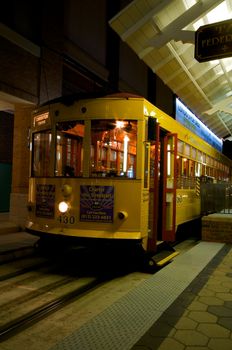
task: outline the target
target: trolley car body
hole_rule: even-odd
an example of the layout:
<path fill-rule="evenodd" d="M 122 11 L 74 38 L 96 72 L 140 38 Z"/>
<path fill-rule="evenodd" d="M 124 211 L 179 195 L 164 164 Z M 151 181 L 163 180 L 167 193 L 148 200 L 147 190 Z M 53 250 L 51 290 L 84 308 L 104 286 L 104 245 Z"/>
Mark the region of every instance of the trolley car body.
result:
<path fill-rule="evenodd" d="M 201 213 L 200 202 L 200 177 L 205 174 L 224 181 L 229 180 L 231 167 L 229 160 L 207 143 L 143 98 L 138 96 L 119 94 L 93 99 L 83 99 L 68 105 L 61 103 L 53 103 L 39 108 L 32 114 L 31 139 L 31 175 L 29 181 L 29 214 L 26 228 L 30 233 L 43 237 L 68 237 L 87 243 L 92 241 L 129 242 L 141 243 L 145 250 L 156 250 L 157 241 L 175 241 L 177 227 L 181 224 L 199 217 Z"/>

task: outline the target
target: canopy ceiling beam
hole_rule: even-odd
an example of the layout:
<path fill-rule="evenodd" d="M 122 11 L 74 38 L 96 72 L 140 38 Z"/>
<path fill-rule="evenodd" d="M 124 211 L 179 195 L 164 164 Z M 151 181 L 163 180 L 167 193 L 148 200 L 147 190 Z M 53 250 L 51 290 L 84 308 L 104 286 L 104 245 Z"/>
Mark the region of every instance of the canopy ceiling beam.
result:
<path fill-rule="evenodd" d="M 186 31 L 186 32 L 182 29 L 187 26 L 194 21 L 195 21 L 201 17 L 211 9 L 214 5 L 218 3 L 218 0 L 206 0 L 198 2 L 173 21 L 163 29 L 162 33 L 149 40 L 147 46 L 152 46 L 158 48 L 165 45 L 170 41 L 174 39 L 176 41 L 182 41 L 183 43 L 187 42 L 194 43 L 195 31 Z M 184 41 L 186 37 L 186 41 Z M 190 41 L 187 40 L 190 39 Z"/>
<path fill-rule="evenodd" d="M 147 13 L 140 18 L 137 22 L 121 34 L 121 38 L 124 42 L 125 41 L 132 35 L 137 31 L 149 21 L 153 18 L 154 15 L 165 8 L 170 2 L 170 0 L 163 0 L 165 1 L 155 0 L 152 9 Z M 135 1 L 130 4 L 132 5 L 139 1 Z M 124 9 L 127 10 L 127 8 Z"/>

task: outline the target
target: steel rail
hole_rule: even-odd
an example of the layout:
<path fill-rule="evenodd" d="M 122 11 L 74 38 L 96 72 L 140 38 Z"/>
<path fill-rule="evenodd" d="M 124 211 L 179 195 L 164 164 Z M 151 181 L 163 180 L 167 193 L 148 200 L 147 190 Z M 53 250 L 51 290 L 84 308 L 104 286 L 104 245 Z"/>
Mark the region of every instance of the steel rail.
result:
<path fill-rule="evenodd" d="M 99 278 L 95 278 L 94 280 L 87 284 L 74 290 L 74 291 L 68 293 L 63 296 L 56 299 L 27 313 L 24 315 L 19 317 L 12 321 L 11 321 L 0 327 L 0 343 L 13 336 L 25 329 L 36 323 L 50 314 L 55 312 L 69 303 L 78 299 L 102 284 L 110 280 Z"/>
<path fill-rule="evenodd" d="M 31 265 L 18 270 L 4 275 L 0 276 L 0 281 L 4 281 L 18 276 L 22 275 L 35 270 L 42 268 L 46 266 L 48 266 L 48 261 L 43 261 L 45 262 L 40 262 L 34 265 Z"/>

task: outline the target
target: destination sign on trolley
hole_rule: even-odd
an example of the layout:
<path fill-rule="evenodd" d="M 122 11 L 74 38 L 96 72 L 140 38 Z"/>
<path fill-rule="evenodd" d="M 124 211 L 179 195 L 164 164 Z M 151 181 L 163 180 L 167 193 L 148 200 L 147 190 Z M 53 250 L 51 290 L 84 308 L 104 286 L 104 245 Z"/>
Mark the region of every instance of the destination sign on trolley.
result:
<path fill-rule="evenodd" d="M 33 119 L 33 127 L 36 127 L 45 125 L 48 121 L 49 116 L 49 112 L 47 112 L 37 115 L 35 115 Z"/>
<path fill-rule="evenodd" d="M 202 26 L 198 29 L 195 34 L 195 59 L 201 62 L 209 61 L 211 60 L 220 59 L 232 56 L 232 19 L 224 21 Z"/>

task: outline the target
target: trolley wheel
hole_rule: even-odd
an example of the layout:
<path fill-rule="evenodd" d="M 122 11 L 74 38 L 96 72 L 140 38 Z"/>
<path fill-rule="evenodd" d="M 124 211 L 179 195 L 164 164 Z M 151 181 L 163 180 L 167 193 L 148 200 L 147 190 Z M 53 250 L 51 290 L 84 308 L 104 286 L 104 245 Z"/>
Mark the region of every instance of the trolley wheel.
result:
<path fill-rule="evenodd" d="M 145 268 L 145 272 L 151 273 L 152 274 L 156 272 L 160 269 L 158 265 L 156 263 L 152 258 L 148 258 L 146 262 Z"/>
<path fill-rule="evenodd" d="M 145 251 L 141 244 L 140 246 L 137 247 L 137 265 L 140 270 L 142 270 L 142 272 L 149 273 L 153 274 L 154 273 L 160 269 L 158 265 L 157 265 L 155 261 L 152 257 L 154 254 L 150 252 Z"/>

